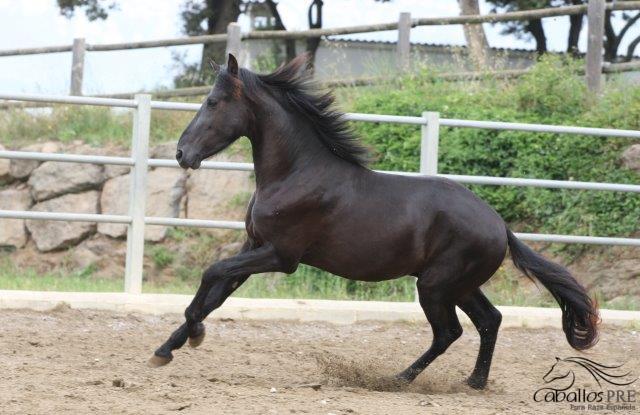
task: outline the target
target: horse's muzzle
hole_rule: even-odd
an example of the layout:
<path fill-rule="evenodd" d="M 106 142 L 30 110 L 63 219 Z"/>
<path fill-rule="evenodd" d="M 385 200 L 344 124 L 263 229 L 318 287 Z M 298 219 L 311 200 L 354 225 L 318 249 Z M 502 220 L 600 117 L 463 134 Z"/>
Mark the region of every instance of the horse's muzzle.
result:
<path fill-rule="evenodd" d="M 199 168 L 201 164 L 201 158 L 196 155 L 189 157 L 186 154 L 182 149 L 178 149 L 176 153 L 176 159 L 181 167 L 184 169 L 190 168 L 195 170 Z"/>

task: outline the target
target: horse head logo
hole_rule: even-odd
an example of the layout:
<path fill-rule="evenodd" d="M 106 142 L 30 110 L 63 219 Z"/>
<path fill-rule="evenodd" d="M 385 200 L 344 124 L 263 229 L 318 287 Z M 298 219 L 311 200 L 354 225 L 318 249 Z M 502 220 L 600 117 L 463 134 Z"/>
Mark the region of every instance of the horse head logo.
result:
<path fill-rule="evenodd" d="M 595 380 L 598 385 L 602 388 L 603 383 L 619 386 L 629 385 L 638 379 L 629 380 L 630 372 L 622 372 L 622 368 L 623 364 L 617 365 L 604 365 L 583 357 L 569 357 L 563 359 L 556 357 L 556 361 L 551 368 L 543 377 L 546 384 L 554 382 L 559 382 L 565 379 L 570 379 L 569 385 L 562 388 L 562 390 L 568 389 L 575 383 L 576 377 L 576 372 L 586 374 Z"/>
<path fill-rule="evenodd" d="M 572 369 L 572 365 L 566 362 L 566 360 L 556 357 L 556 361 L 547 373 L 543 376 L 543 380 L 547 383 L 553 382 L 557 380 L 568 378 L 570 375 L 572 378 L 572 385 L 575 380 L 575 374 Z"/>

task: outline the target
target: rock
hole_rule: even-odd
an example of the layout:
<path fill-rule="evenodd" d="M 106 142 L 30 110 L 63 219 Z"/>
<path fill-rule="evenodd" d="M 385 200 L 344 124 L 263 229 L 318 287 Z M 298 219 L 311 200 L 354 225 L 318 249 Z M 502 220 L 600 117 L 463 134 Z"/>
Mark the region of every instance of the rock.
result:
<path fill-rule="evenodd" d="M 187 209 L 187 217 L 193 219 L 205 219 L 244 220 L 247 204 L 255 188 L 251 172 L 237 171 L 209 170 L 200 169 L 191 173 L 187 183 L 188 194 Z M 221 155 L 215 158 L 216 161 L 228 161 L 228 158 Z"/>
<path fill-rule="evenodd" d="M 32 220 L 27 220 L 26 225 L 32 236 L 39 251 L 46 252 L 62 249 L 74 245 L 88 236 L 95 232 L 96 225 L 94 223 Z M 95 191 L 90 191 L 82 193 L 74 194 L 69 194 L 43 202 L 37 204 L 32 207 L 31 211 L 59 212 L 80 213 L 94 214 L 98 212 L 98 206 L 99 192 Z"/>
<path fill-rule="evenodd" d="M 60 151 L 60 146 L 58 143 L 49 141 L 51 142 L 46 142 L 41 145 L 41 147 L 40 151 L 44 153 L 56 153 Z"/>
<path fill-rule="evenodd" d="M 175 160 L 176 153 L 177 149 L 177 142 L 169 142 L 154 146 L 150 149 L 149 154 L 150 158 L 159 159 L 166 159 Z"/>
<path fill-rule="evenodd" d="M 28 238 L 23 219 L 2 219 L 0 222 L 0 248 L 22 248 L 26 243 Z M 24 184 L 17 188 L 10 188 L 0 191 L 0 210 L 28 210 L 31 204 L 31 198 L 28 190 Z"/>
<path fill-rule="evenodd" d="M 10 165 L 10 172 L 11 176 L 17 179 L 24 179 L 28 177 L 34 169 L 35 170 L 40 164 L 40 161 L 26 160 L 11 160 Z M 54 142 L 48 142 L 44 143 L 41 143 L 30 145 L 19 150 L 21 151 L 32 152 L 55 153 L 59 151 L 59 145 Z"/>
<path fill-rule="evenodd" d="M 6 159 L 0 158 L 0 182 L 4 182 L 9 181 L 12 177 L 10 173 L 10 159 Z M 0 144 L 0 151 L 2 151 L 6 150 L 6 148 Z"/>
<path fill-rule="evenodd" d="M 186 173 L 178 169 L 159 168 L 149 172 L 147 177 L 148 181 L 146 207 L 146 216 L 169 217 L 179 217 L 181 202 L 185 195 Z M 116 177 L 106 182 L 104 186 L 101 198 L 102 212 L 108 214 L 126 215 L 128 213 L 129 203 L 128 199 L 130 182 L 130 175 Z M 125 236 L 127 229 L 125 225 L 100 223 L 98 227 L 98 232 L 116 238 Z M 147 226 L 145 232 L 145 240 L 159 242 L 166 236 L 167 227 L 157 226 Z"/>
<path fill-rule="evenodd" d="M 94 266 L 97 271 L 94 275 L 104 277 L 115 277 L 121 275 L 125 263 L 126 245 L 123 241 L 116 240 L 100 234 L 95 234 L 80 243 L 71 250 L 71 257 L 72 263 L 76 268 L 85 269 L 90 266 Z"/>
<path fill-rule="evenodd" d="M 79 245 L 72 250 L 71 254 L 71 258 L 73 262 L 78 268 L 82 269 L 86 269 L 91 266 L 99 262 L 101 256 L 99 256 L 85 246 Z"/>
<path fill-rule="evenodd" d="M 93 147 L 80 140 L 73 140 L 75 141 L 66 147 L 65 152 L 69 154 L 75 154 L 92 155 L 114 157 L 130 157 L 130 151 L 119 146 L 107 143 L 99 147 Z M 128 174 L 130 170 L 130 166 L 110 165 L 104 165 L 103 167 L 105 180 L 122 175 Z"/>
<path fill-rule="evenodd" d="M 127 166 L 113 165 L 105 165 L 104 168 L 104 175 L 106 180 L 116 177 L 124 175 L 129 174 L 130 170 L 131 167 Z"/>
<path fill-rule="evenodd" d="M 124 215 L 128 214 L 128 195 L 131 179 L 129 174 L 116 177 L 105 182 L 100 199 L 100 205 L 103 214 L 115 214 Z M 116 224 L 100 223 L 97 226 L 98 232 L 105 235 L 116 238 L 125 236 L 127 231 L 127 225 Z"/>
<path fill-rule="evenodd" d="M 37 201 L 41 201 L 49 199 L 59 195 L 70 193 L 74 193 L 97 188 L 104 180 L 103 168 L 97 165 L 73 163 L 44 162 L 32 172 L 28 181 L 33 198 Z"/>
<path fill-rule="evenodd" d="M 307 383 L 303 384 L 300 384 L 295 386 L 295 387 L 300 388 L 310 388 L 316 391 L 320 390 L 322 386 L 320 383 Z"/>
<path fill-rule="evenodd" d="M 120 378 L 117 378 L 112 381 L 112 385 L 113 387 L 124 388 L 126 384 L 124 380 Z"/>
<path fill-rule="evenodd" d="M 623 152 L 622 157 L 622 162 L 624 166 L 630 169 L 640 172 L 640 144 L 634 144 L 629 147 Z"/>

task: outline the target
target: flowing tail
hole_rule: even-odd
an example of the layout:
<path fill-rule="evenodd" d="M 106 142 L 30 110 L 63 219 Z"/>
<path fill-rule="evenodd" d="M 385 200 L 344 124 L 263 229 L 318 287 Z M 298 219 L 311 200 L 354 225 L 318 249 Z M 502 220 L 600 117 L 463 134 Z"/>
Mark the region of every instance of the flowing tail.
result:
<path fill-rule="evenodd" d="M 567 269 L 544 258 L 519 240 L 511 231 L 507 229 L 508 243 L 512 259 L 516 267 L 528 277 L 537 279 L 545 288 L 549 290 L 558 303 L 562 311 L 562 324 L 568 343 L 577 350 L 583 350 L 592 347 L 598 340 L 597 326 L 600 320 L 597 305 L 588 295 L 585 289 L 570 273 Z"/>

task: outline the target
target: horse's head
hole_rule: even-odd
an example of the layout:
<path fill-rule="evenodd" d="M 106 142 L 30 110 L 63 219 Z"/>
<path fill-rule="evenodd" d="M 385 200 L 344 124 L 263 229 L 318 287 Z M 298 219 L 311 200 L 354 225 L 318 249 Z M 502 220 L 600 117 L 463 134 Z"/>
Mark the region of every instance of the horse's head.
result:
<path fill-rule="evenodd" d="M 244 95 L 242 82 L 239 77 L 239 70 L 237 60 L 233 55 L 229 54 L 228 61 L 226 68 L 221 68 L 212 61 L 211 65 L 217 74 L 216 81 L 214 86 L 194 118 L 189 124 L 183 133 L 178 143 L 176 158 L 182 168 L 198 169 L 203 160 L 223 150 L 240 137 L 246 135 L 251 118 L 251 114 Z"/>
<path fill-rule="evenodd" d="M 554 381 L 560 379 L 566 378 L 571 373 L 571 369 L 570 364 L 563 359 L 556 357 L 556 362 L 551 368 L 543 377 L 544 383 L 549 383 Z"/>

